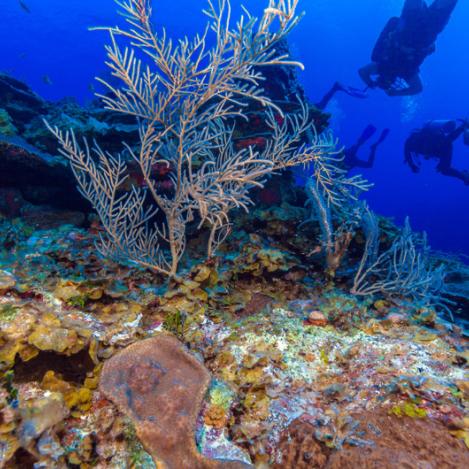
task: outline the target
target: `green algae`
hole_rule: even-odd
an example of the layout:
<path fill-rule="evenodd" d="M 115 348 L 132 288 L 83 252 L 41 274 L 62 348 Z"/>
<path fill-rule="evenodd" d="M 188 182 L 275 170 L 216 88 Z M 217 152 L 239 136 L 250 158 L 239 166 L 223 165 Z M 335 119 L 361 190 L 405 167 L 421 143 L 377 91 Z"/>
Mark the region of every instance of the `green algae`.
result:
<path fill-rule="evenodd" d="M 139 440 L 136 434 L 135 428 L 130 421 L 128 422 L 124 432 L 124 437 L 128 446 L 130 455 L 129 457 L 130 461 L 130 467 L 133 469 L 158 469 L 149 453 L 146 452 Z"/>
<path fill-rule="evenodd" d="M 7 321 L 7 322 L 12 320 L 16 317 L 17 313 L 20 308 L 11 304 L 7 304 L 0 306 L 0 321 Z"/>
<path fill-rule="evenodd" d="M 405 403 L 398 405 L 393 406 L 390 412 L 397 417 L 401 417 L 406 416 L 412 418 L 424 418 L 427 416 L 427 412 L 425 409 L 418 407 L 416 403 L 412 402 L 405 402 Z"/>
<path fill-rule="evenodd" d="M 84 308 L 88 300 L 88 295 L 78 295 L 70 298 L 66 301 L 67 305 L 72 307 L 83 308 Z"/>
<path fill-rule="evenodd" d="M 16 135 L 18 131 L 14 125 L 11 118 L 9 114 L 5 109 L 1 108 L 0 109 L 0 134 L 2 134 L 8 136 L 12 136 Z"/>
<path fill-rule="evenodd" d="M 178 338 L 182 338 L 187 330 L 187 326 L 186 322 L 187 318 L 185 314 L 179 310 L 172 313 L 167 314 L 163 322 L 163 327 L 168 331 L 172 333 L 178 337 Z"/>

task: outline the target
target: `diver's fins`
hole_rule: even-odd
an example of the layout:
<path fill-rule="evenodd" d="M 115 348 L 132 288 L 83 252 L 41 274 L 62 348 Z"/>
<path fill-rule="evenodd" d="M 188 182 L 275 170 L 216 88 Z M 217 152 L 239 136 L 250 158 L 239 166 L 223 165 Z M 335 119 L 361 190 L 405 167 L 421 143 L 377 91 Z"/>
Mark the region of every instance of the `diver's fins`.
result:
<path fill-rule="evenodd" d="M 371 124 L 369 124 L 364 130 L 359 138 L 357 143 L 358 145 L 362 145 L 374 135 L 377 129 Z"/>
<path fill-rule="evenodd" d="M 375 144 L 375 145 L 379 145 L 380 144 L 386 139 L 390 132 L 390 129 L 386 128 L 381 132 L 381 134 L 379 138 Z"/>

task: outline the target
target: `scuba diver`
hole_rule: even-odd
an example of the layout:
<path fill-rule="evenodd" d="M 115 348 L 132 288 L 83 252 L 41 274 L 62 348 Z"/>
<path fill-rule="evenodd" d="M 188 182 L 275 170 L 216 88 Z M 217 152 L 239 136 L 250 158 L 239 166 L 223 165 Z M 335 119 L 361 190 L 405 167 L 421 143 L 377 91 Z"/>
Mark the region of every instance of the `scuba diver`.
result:
<path fill-rule="evenodd" d="M 457 120 L 441 121 L 432 121 L 428 122 L 420 129 L 414 130 L 405 142 L 405 161 L 414 173 L 418 173 L 420 168 L 417 159 L 420 154 L 426 159 L 438 159 L 437 171 L 444 175 L 457 178 L 461 180 L 467 185 L 469 185 L 469 171 L 462 170 L 458 170 L 452 167 L 453 143 L 456 140 L 464 133 L 464 143 L 469 146 L 469 138 L 466 140 L 466 134 L 469 128 L 469 120 L 458 119 Z"/>
<path fill-rule="evenodd" d="M 388 128 L 384 129 L 377 141 L 370 146 L 370 153 L 367 160 L 362 160 L 357 157 L 358 150 L 374 135 L 377 129 L 372 125 L 368 125 L 363 132 L 356 143 L 350 147 L 345 149 L 343 163 L 347 170 L 350 170 L 356 167 L 363 168 L 373 168 L 375 160 L 377 148 L 387 137 L 390 131 Z"/>
<path fill-rule="evenodd" d="M 419 94 L 423 88 L 419 73 L 420 67 L 428 56 L 434 53 L 437 36 L 441 33 L 447 24 L 458 0 L 434 0 L 429 7 L 424 0 L 406 0 L 400 17 L 394 17 L 389 20 L 379 37 L 372 54 L 372 62 L 359 70 L 359 74 L 363 81 L 371 88 L 381 87 L 389 96 L 405 96 Z"/>

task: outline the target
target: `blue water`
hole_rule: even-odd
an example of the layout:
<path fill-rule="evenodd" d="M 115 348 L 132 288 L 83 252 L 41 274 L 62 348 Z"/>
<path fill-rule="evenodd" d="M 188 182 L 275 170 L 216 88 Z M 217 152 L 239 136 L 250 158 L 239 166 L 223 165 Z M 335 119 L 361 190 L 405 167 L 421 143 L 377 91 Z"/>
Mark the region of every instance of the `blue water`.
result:
<path fill-rule="evenodd" d="M 367 100 L 358 100 L 338 94 L 328 109 L 334 114 L 333 127 L 344 146 L 353 144 L 367 123 L 373 123 L 379 130 L 388 126 L 392 132 L 380 149 L 375 167 L 362 173 L 376 184 L 367 197 L 374 210 L 401 222 L 408 214 L 415 229 L 428 231 L 431 247 L 469 254 L 469 188 L 460 181 L 437 174 L 433 162 L 423 162 L 421 174 L 415 175 L 403 163 L 403 144 L 410 130 L 430 119 L 469 117 L 469 27 L 469 1 L 460 0 L 447 27 L 438 40 L 436 53 L 427 59 L 421 70 L 424 92 L 414 98 L 389 98 L 381 91 L 372 91 Z M 17 0 L 0 0 L 0 41 L 2 52 L 0 68 L 25 81 L 43 97 L 53 100 L 72 95 L 82 102 L 92 99 L 93 77 L 107 73 L 104 64 L 104 44 L 107 36 L 101 32 L 88 32 L 88 26 L 113 25 L 121 20 L 116 15 L 113 0 L 23 0 L 32 13 L 25 12 Z M 300 78 L 311 100 L 317 101 L 336 79 L 353 86 L 362 86 L 356 70 L 369 61 L 372 47 L 389 16 L 399 15 L 404 0 L 303 0 L 300 7 L 306 11 L 305 18 L 291 36 L 292 53 L 307 66 Z M 154 0 L 154 17 L 157 25 L 165 25 L 169 33 L 179 36 L 201 30 L 204 19 L 200 11 L 205 5 L 205 0 Z M 454 166 L 469 169 L 469 148 L 460 141 L 455 146 Z M 244 4 L 253 12 L 259 12 L 264 5 L 263 0 L 245 0 Z M 240 2 L 232 0 L 236 16 Z M 365 146 L 362 157 L 368 156 Z"/>

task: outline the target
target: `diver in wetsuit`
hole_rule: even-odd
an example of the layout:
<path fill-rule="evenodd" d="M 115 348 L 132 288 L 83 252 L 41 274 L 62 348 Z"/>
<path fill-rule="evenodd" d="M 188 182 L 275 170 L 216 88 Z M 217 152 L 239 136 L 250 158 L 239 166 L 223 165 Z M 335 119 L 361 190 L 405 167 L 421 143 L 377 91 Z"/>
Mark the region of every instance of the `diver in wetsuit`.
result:
<path fill-rule="evenodd" d="M 389 20 L 379 37 L 372 54 L 372 62 L 359 70 L 360 77 L 370 88 L 380 87 L 390 96 L 399 96 L 414 95 L 420 93 L 423 88 L 419 73 L 424 60 L 435 51 L 435 41 L 448 22 L 458 0 L 434 0 L 430 6 L 423 0 L 406 0 L 400 17 L 394 17 Z"/>
<path fill-rule="evenodd" d="M 467 185 L 469 185 L 469 171 L 463 171 L 452 168 L 453 142 L 459 138 L 469 127 L 469 121 L 460 119 L 459 120 L 441 121 L 431 121 L 427 123 L 420 129 L 414 130 L 405 142 L 405 161 L 414 173 L 419 172 L 419 164 L 417 160 L 418 156 L 420 155 L 427 159 L 435 158 L 439 160 L 437 170 L 444 175 L 457 178 L 461 180 Z M 469 144 L 469 142 L 464 143 Z"/>
<path fill-rule="evenodd" d="M 370 153 L 367 160 L 362 160 L 358 158 L 357 154 L 359 150 L 375 133 L 377 129 L 372 125 L 368 125 L 365 129 L 356 143 L 350 147 L 346 148 L 344 151 L 343 165 L 349 170 L 356 167 L 365 168 L 373 168 L 376 156 L 376 152 L 379 145 L 385 140 L 389 133 L 389 129 L 384 129 L 377 141 L 370 146 Z"/>

